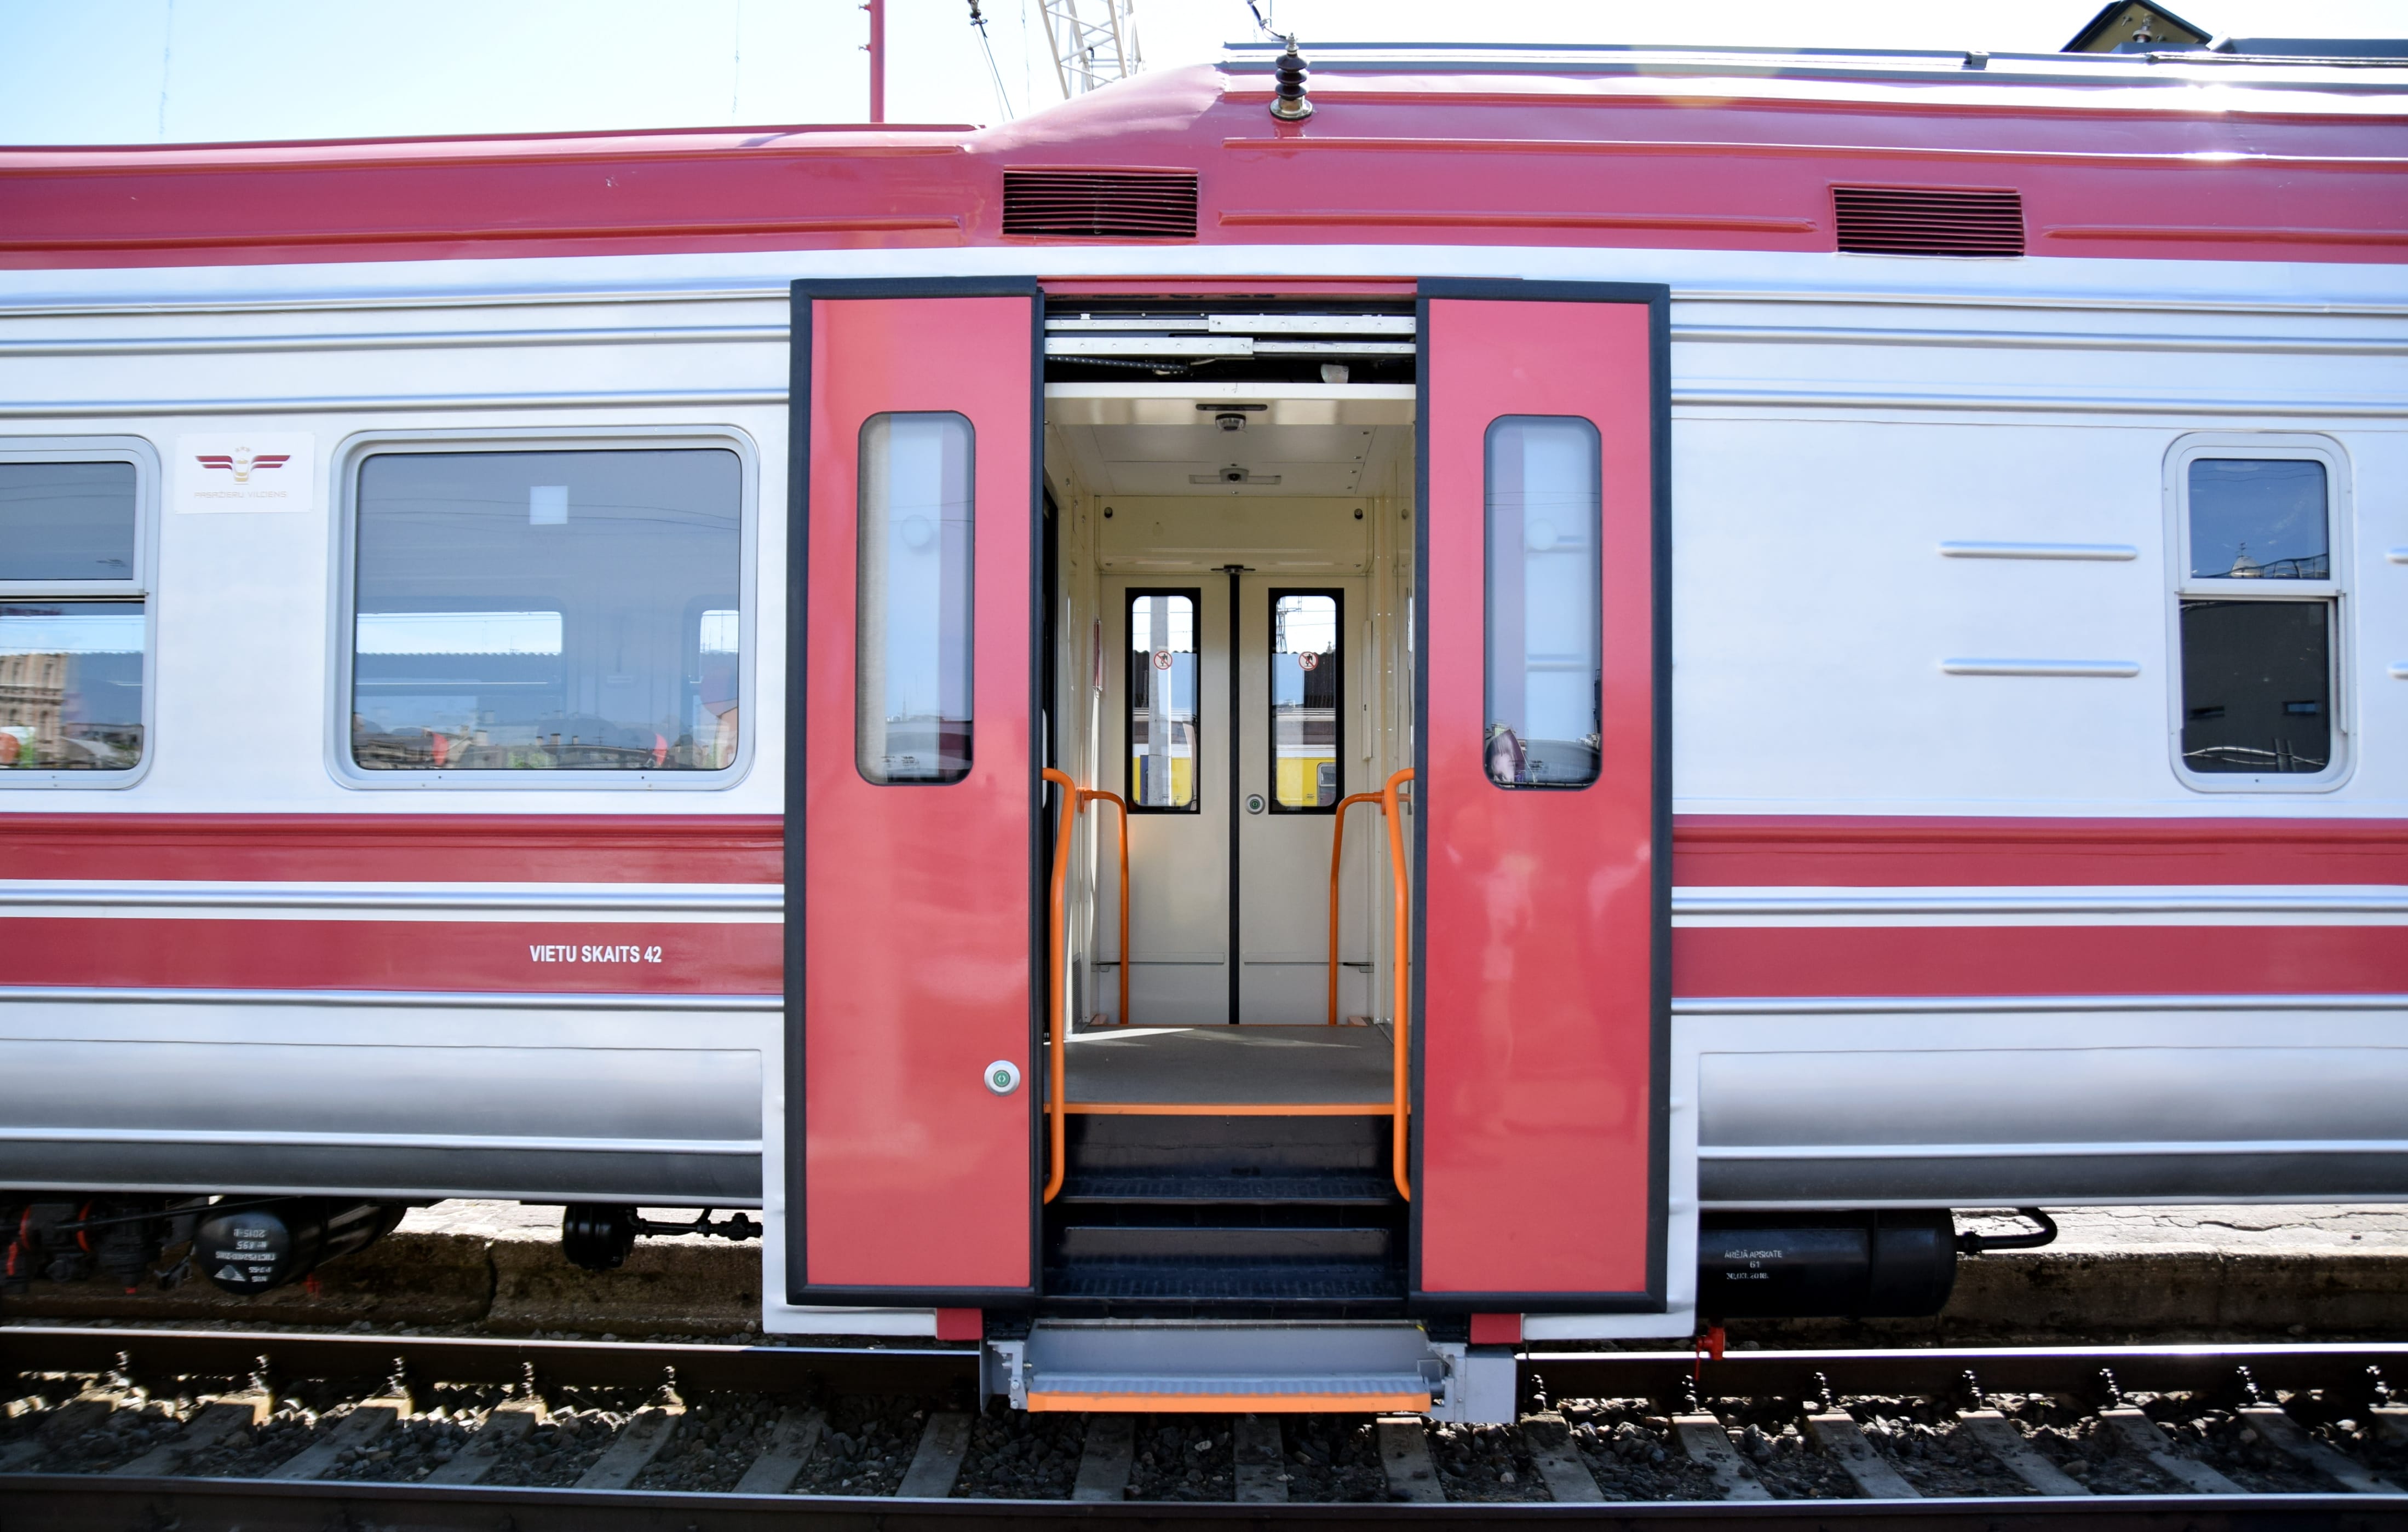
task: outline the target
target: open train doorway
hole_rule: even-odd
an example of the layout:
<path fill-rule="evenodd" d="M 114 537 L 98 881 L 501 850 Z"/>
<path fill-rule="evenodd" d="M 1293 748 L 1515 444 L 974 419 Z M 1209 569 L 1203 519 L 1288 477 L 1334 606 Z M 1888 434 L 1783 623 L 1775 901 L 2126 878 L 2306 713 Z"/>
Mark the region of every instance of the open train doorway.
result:
<path fill-rule="evenodd" d="M 1405 1301 L 1408 1218 L 1397 1127 L 1408 1073 L 1395 1000 L 1397 854 L 1383 791 L 1412 761 L 1415 320 L 1411 304 L 1066 302 L 1047 310 L 1045 472 L 1059 515 L 1067 642 L 1054 659 L 1086 706 L 1063 709 L 1053 742 L 1057 766 L 1082 784 L 1064 885 L 1063 936 L 1074 976 L 1061 1055 L 1061 1177 L 1049 1179 L 1043 1243 L 1045 1308 L 1056 1312 L 1398 1313 Z M 1397 782 L 1395 812 L 1410 811 L 1410 782 Z"/>
<path fill-rule="evenodd" d="M 1564 1339 L 1677 1332 L 1685 1304 L 1668 1154 L 1667 301 L 1662 288 L 1423 280 L 1410 299 L 1065 299 L 1022 279 L 797 283 L 789 671 L 786 1035 L 770 1088 L 771 1327 L 986 1338 L 1029 1407 L 1090 1408 L 1064 1377 L 1179 1377 L 1193 1324 L 1257 1326 L 1210 1331 L 1220 1364 L 1382 1377 L 1378 1409 L 1436 1402 L 1410 1352 L 1539 1314 Z M 1338 1324 L 1312 1360 L 1282 1324 Z"/>

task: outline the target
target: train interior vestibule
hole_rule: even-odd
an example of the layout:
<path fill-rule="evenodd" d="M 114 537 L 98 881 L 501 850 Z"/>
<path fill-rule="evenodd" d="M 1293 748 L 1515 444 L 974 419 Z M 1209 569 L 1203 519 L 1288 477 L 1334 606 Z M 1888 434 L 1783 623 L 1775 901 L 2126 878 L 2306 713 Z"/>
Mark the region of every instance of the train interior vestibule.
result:
<path fill-rule="evenodd" d="M 1064 310 L 1050 308 L 1045 412 L 1047 669 L 1042 685 L 1048 766 L 1049 935 L 1062 966 L 1048 1070 L 1047 1306 L 1058 1311 L 1389 1312 L 1404 1295 L 1404 1048 L 1396 1006 L 1398 883 L 1411 831 L 1413 707 L 1414 397 L 1412 312 Z"/>

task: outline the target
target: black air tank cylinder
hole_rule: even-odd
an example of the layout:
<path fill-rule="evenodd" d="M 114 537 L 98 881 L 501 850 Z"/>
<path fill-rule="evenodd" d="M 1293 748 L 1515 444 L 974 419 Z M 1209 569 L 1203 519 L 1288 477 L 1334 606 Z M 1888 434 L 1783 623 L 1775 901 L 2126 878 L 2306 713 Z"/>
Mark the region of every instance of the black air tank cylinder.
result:
<path fill-rule="evenodd" d="M 1940 1313 L 1953 1288 L 1956 1246 L 1952 1215 L 1945 1210 L 1828 1213 L 1703 1215 L 1699 1228 L 1698 1311 L 1702 1318 L 1922 1317 Z"/>
<path fill-rule="evenodd" d="M 392 1231 L 407 1211 L 405 1205 L 352 1202 L 329 1198 L 285 1198 L 263 1203 L 235 1198 L 226 1211 L 205 1210 L 194 1236 L 194 1266 L 222 1290 L 237 1294 L 261 1293 L 303 1278 L 324 1261 L 357 1251 Z"/>

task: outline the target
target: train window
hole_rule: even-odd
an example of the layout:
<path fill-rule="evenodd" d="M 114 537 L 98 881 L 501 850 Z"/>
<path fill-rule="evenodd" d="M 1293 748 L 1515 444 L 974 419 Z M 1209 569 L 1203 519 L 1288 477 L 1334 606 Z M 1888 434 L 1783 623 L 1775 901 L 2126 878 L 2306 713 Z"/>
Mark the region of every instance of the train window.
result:
<path fill-rule="evenodd" d="M 378 452 L 360 458 L 356 474 L 351 723 L 351 760 L 365 772 L 722 772 L 734 764 L 740 723 L 733 652 L 741 556 L 742 463 L 728 449 Z"/>
<path fill-rule="evenodd" d="M 972 761 L 972 604 L 974 428 L 966 417 L 953 412 L 881 413 L 866 421 L 860 432 L 856 608 L 856 765 L 866 780 L 883 785 L 949 783 L 967 777 Z"/>
<path fill-rule="evenodd" d="M 145 760 L 149 615 L 142 529 L 146 470 L 155 480 L 155 463 L 147 445 L 129 442 L 97 451 L 86 443 L 32 444 L 0 450 L 0 782 L 20 786 L 64 780 L 112 786 L 131 780 Z"/>
<path fill-rule="evenodd" d="M 1128 767 L 1125 796 L 1136 812 L 1198 812 L 1197 768 L 1201 759 L 1197 708 L 1198 660 L 1195 621 L 1198 594 L 1193 590 L 1130 592 L 1127 609 L 1128 647 L 1126 672 Z"/>
<path fill-rule="evenodd" d="M 2325 465 L 2315 460 L 2199 458 L 2188 464 L 2189 574 L 2194 579 L 2327 580 L 2330 574 Z"/>
<path fill-rule="evenodd" d="M 1485 764 L 1492 781 L 1502 787 L 1580 788 L 1598 780 L 1601 742 L 1600 437 L 1593 422 L 1575 417 L 1506 416 L 1492 422 L 1485 439 Z"/>
<path fill-rule="evenodd" d="M 1269 678 L 1271 809 L 1275 812 L 1334 811 L 1341 791 L 1342 732 L 1341 593 L 1334 592 L 1273 592 L 1270 603 Z"/>
<path fill-rule="evenodd" d="M 2307 785 L 2338 773 L 2341 734 L 2337 712 L 2340 586 L 2335 573 L 2334 463 L 2315 437 L 2291 449 L 2270 437 L 2199 437 L 2177 454 L 2174 478 L 2180 551 L 2174 634 L 2179 647 L 2178 762 L 2195 785 L 2254 786 Z"/>
<path fill-rule="evenodd" d="M 48 462 L 0 463 L 0 580 L 50 582 L 122 581 L 135 579 L 137 511 L 136 470 L 133 462 Z"/>

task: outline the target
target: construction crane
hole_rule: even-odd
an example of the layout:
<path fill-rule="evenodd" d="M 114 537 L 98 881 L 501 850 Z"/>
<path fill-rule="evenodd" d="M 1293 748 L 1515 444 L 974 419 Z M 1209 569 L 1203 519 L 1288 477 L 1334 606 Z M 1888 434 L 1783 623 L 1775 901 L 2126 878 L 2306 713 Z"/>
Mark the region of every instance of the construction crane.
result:
<path fill-rule="evenodd" d="M 1142 66 L 1135 22 L 1136 0 L 1040 0 L 1040 9 L 1058 79 L 1067 100 L 1139 73 Z"/>

